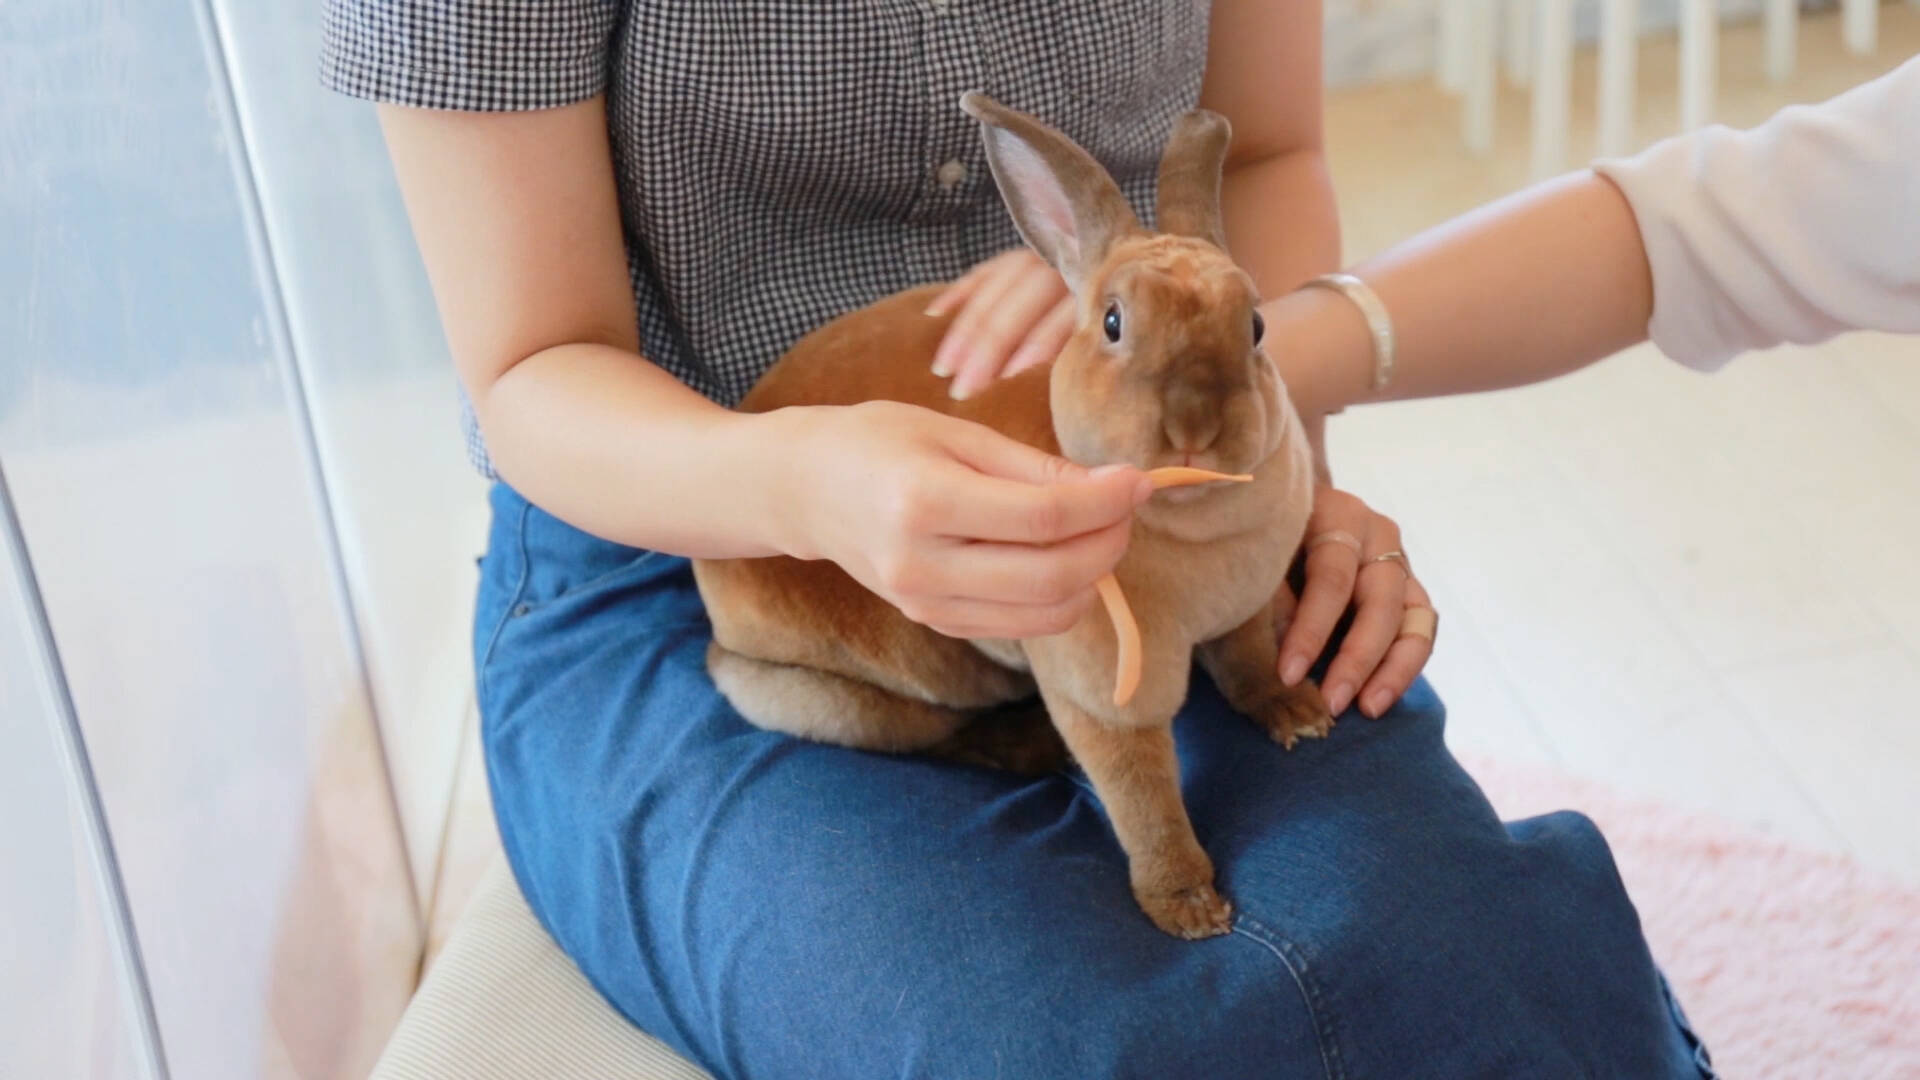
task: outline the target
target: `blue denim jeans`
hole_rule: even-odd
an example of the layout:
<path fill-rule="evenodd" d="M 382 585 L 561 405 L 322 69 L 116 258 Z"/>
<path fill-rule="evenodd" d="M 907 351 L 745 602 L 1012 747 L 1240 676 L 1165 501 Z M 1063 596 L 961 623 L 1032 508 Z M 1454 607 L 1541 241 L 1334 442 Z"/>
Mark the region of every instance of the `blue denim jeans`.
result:
<path fill-rule="evenodd" d="M 486 758 L 501 835 L 517 880 L 543 924 L 617 1010 L 722 1078 L 1318 1078 L 1585 1077 L 1639 1080 L 1713 1075 L 1653 962 L 1604 840 L 1586 817 L 1564 812 L 1504 825 L 1442 744 L 1444 709 L 1425 681 L 1380 722 L 1349 714 L 1330 738 L 1285 753 L 1229 708 L 1201 674 L 1178 725 L 1186 803 L 1238 914 L 1232 934 L 1192 943 L 1162 935 L 1134 905 L 1124 859 L 1083 776 L 1034 777 L 812 744 L 751 727 L 717 694 L 703 666 L 710 629 L 685 560 L 609 544 L 565 525 L 499 485 L 474 630 Z"/>

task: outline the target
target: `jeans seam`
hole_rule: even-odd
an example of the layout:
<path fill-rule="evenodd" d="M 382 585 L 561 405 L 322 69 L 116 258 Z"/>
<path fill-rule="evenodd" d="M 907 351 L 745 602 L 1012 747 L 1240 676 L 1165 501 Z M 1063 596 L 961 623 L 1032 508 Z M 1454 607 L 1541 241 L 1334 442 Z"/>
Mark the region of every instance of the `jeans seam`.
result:
<path fill-rule="evenodd" d="M 526 588 L 530 573 L 530 559 L 526 544 L 526 527 L 531 508 L 530 503 L 520 506 L 519 519 L 514 526 L 515 548 L 519 563 L 517 580 L 491 632 L 476 669 L 476 679 L 480 698 L 483 702 L 487 693 L 487 672 L 507 623 L 512 619 Z"/>
<path fill-rule="evenodd" d="M 1310 976 L 1305 959 L 1291 943 L 1243 911 L 1236 918 L 1231 932 L 1255 942 L 1269 951 L 1288 971 L 1300 993 L 1314 1029 L 1326 1080 L 1344 1080 L 1346 1074 L 1318 986 Z"/>

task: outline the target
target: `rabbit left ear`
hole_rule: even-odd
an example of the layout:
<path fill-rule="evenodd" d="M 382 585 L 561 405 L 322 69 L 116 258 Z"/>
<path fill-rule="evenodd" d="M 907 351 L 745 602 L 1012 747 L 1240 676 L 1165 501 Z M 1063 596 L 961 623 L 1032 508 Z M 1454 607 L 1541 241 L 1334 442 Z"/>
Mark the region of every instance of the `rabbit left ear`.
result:
<path fill-rule="evenodd" d="M 1111 176 L 1089 154 L 1057 130 L 1028 115 L 1009 109 L 976 92 L 963 95 L 960 106 L 981 123 L 988 163 L 1016 225 L 1026 242 L 1060 272 L 1071 290 L 1080 294 L 1087 278 L 1103 261 L 1115 240 L 1140 230 L 1139 222 Z"/>
<path fill-rule="evenodd" d="M 1207 240 L 1224 251 L 1226 247 L 1221 213 L 1221 192 L 1224 163 L 1231 136 L 1230 124 L 1222 115 L 1198 108 L 1181 117 L 1170 136 L 1160 165 L 1156 209 L 1157 227 L 1164 232 Z"/>

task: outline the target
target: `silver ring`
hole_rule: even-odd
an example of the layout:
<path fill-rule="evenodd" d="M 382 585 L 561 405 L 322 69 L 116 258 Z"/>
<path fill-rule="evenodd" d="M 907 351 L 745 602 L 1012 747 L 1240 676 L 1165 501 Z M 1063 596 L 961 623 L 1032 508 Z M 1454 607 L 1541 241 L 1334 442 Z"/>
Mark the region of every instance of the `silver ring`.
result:
<path fill-rule="evenodd" d="M 1403 551 L 1396 549 L 1372 557 L 1363 561 L 1362 568 L 1384 562 L 1396 562 L 1410 580 L 1413 576 L 1408 558 Z"/>
<path fill-rule="evenodd" d="M 1357 558 L 1360 554 L 1362 549 L 1361 541 L 1350 533 L 1343 530 L 1329 530 L 1309 539 L 1305 546 L 1306 550 L 1310 551 L 1326 543 L 1337 543 L 1344 547 L 1350 548 Z"/>

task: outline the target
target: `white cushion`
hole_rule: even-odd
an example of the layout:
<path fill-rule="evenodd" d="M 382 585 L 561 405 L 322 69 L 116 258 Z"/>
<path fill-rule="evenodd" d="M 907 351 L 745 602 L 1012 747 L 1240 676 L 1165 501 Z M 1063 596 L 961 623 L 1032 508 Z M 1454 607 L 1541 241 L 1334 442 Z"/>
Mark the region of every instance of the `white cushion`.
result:
<path fill-rule="evenodd" d="M 372 1080 L 639 1080 L 710 1080 L 709 1075 L 674 1054 L 664 1044 L 634 1027 L 607 1004 L 537 922 L 503 863 L 494 863 L 414 997 L 372 1075 Z"/>

